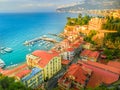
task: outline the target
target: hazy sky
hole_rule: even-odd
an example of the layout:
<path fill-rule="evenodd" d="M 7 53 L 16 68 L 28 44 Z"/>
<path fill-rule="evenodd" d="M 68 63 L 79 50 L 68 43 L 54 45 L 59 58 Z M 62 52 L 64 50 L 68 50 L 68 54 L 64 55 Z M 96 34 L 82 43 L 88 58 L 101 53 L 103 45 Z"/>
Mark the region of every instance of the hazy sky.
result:
<path fill-rule="evenodd" d="M 55 9 L 59 6 L 63 5 L 64 4 L 70 4 L 74 2 L 83 1 L 81 0 L 0 0 L 0 12 L 44 12 L 51 11 L 55 11 Z"/>

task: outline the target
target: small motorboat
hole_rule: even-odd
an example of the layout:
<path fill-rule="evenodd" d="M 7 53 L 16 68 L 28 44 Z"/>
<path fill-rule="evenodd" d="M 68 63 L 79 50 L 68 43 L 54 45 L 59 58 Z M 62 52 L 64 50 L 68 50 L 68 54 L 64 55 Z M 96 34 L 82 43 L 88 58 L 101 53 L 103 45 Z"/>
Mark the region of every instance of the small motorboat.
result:
<path fill-rule="evenodd" d="M 8 48 L 8 47 L 3 50 L 8 53 L 9 53 L 13 51 L 12 48 Z"/>
<path fill-rule="evenodd" d="M 2 69 L 5 65 L 4 61 L 1 59 L 0 60 L 0 66 Z"/>

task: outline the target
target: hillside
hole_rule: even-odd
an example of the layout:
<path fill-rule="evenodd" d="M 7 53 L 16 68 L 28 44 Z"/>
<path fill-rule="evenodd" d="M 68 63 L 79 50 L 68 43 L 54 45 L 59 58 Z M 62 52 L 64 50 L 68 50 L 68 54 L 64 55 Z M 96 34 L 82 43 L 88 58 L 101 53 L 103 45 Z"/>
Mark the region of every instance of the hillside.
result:
<path fill-rule="evenodd" d="M 78 4 L 66 7 L 57 8 L 57 11 L 60 12 L 80 12 L 83 11 L 81 12 L 88 10 L 96 10 L 111 9 L 120 9 L 120 0 L 113 0 L 115 1 L 111 0 L 85 0 L 84 3 L 78 3 Z"/>

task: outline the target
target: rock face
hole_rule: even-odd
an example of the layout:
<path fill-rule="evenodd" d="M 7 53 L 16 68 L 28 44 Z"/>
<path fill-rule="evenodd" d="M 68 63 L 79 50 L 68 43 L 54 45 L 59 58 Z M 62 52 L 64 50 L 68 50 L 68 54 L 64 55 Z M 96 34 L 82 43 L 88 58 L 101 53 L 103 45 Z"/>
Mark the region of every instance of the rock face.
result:
<path fill-rule="evenodd" d="M 120 0 L 85 0 L 83 4 L 83 1 L 82 3 L 78 3 L 78 4 L 66 7 L 67 6 L 59 8 L 56 10 L 59 12 L 79 12 L 89 10 L 96 10 L 111 9 L 119 9 L 120 7 Z"/>

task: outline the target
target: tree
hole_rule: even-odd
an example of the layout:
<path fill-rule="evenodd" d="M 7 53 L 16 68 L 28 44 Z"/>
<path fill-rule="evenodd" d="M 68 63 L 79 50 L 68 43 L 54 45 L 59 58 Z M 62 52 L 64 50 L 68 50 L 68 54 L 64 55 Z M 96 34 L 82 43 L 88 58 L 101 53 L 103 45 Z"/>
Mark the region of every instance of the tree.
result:
<path fill-rule="evenodd" d="M 14 78 L 1 75 L 0 76 L 0 90 L 33 90 L 31 89 L 26 87 L 20 82 L 16 82 Z"/>

